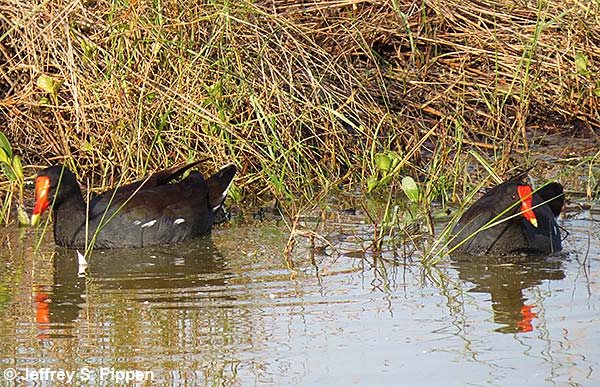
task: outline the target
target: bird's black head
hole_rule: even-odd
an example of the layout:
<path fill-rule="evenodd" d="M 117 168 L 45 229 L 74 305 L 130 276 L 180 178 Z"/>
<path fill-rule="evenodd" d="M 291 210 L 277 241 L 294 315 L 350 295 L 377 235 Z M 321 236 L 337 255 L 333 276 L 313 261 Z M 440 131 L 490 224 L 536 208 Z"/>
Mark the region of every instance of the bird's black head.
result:
<path fill-rule="evenodd" d="M 80 193 L 81 191 L 74 175 L 69 169 L 61 165 L 57 165 L 45 169 L 39 172 L 36 181 L 36 201 L 32 215 L 31 224 L 35 225 L 39 219 L 40 215 L 51 205 L 58 206 L 67 198 L 75 193 Z"/>

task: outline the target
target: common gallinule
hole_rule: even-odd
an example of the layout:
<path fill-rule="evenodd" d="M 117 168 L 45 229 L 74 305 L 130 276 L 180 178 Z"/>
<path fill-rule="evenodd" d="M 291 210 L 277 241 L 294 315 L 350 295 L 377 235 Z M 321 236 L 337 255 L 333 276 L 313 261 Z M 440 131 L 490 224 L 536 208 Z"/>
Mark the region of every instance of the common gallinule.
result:
<path fill-rule="evenodd" d="M 562 247 L 560 231 L 555 219 L 561 212 L 564 202 L 563 188 L 558 182 L 549 183 L 534 191 L 524 180 L 528 174 L 522 173 L 499 185 L 492 188 L 472 205 L 461 217 L 453 229 L 449 245 L 452 252 L 474 255 L 514 255 L 519 254 L 542 255 L 560 251 Z"/>
<path fill-rule="evenodd" d="M 88 207 L 84 200 L 78 183 L 72 172 L 64 166 L 52 166 L 40 172 L 36 180 L 36 201 L 31 221 L 34 226 L 45 209 L 52 206 L 54 221 L 54 237 L 57 245 L 73 248 L 82 248 L 91 244 L 95 248 L 141 247 L 151 245 L 181 242 L 209 232 L 211 228 L 217 211 L 221 208 L 236 171 L 236 167 L 232 164 L 226 165 L 207 180 L 197 171 L 191 171 L 187 177 L 176 183 L 170 183 L 179 177 L 187 170 L 201 161 L 178 166 L 155 173 L 145 179 L 102 193 L 91 200 Z"/>

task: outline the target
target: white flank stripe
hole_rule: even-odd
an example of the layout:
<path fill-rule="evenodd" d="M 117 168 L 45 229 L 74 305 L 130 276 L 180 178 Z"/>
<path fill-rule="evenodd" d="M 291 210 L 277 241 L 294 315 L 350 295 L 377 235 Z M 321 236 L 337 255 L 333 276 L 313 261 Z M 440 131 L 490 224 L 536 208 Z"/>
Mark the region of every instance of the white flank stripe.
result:
<path fill-rule="evenodd" d="M 147 223 L 142 224 L 141 228 L 151 227 L 157 222 L 156 218 L 155 220 L 148 221 Z"/>

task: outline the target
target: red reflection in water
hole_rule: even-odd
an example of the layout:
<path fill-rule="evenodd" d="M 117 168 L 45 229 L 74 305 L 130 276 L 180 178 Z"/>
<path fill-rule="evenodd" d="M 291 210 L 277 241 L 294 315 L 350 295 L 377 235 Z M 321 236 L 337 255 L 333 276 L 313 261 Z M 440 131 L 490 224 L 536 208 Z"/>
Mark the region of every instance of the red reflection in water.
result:
<path fill-rule="evenodd" d="M 49 309 L 48 300 L 49 296 L 46 294 L 37 294 L 34 298 L 37 305 L 36 308 L 36 320 L 38 324 L 44 324 L 38 326 L 38 329 L 45 330 L 49 329 L 48 323 L 50 322 L 49 313 Z M 41 338 L 47 338 L 50 336 L 47 334 L 40 334 L 36 337 Z"/>
<path fill-rule="evenodd" d="M 537 317 L 536 313 L 532 312 L 532 309 L 536 306 L 534 305 L 529 306 L 524 304 L 521 308 L 521 312 L 523 319 L 516 324 L 520 329 L 521 332 L 529 332 L 533 330 L 532 320 Z"/>

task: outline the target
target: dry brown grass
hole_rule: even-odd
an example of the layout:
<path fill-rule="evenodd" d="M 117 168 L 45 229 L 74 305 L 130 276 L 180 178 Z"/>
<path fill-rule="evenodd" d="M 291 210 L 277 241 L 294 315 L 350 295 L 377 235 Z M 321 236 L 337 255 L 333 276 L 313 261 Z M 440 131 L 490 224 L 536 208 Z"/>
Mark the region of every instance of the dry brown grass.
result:
<path fill-rule="evenodd" d="M 507 154 L 526 147 L 529 127 L 578 122 L 577 128 L 592 136 L 600 128 L 598 67 L 600 63 L 600 11 L 598 2 L 554 0 L 542 1 L 433 0 L 419 1 L 319 1 L 195 2 L 134 0 L 121 2 L 65 0 L 38 2 L 30 0 L 0 0 L 0 113 L 3 130 L 29 164 L 47 164 L 65 157 L 83 173 L 96 172 L 96 185 L 111 185 L 121 173 L 128 179 L 173 163 L 210 155 L 217 165 L 233 159 L 240 167 L 240 194 L 270 192 L 278 196 L 315 195 L 313 190 L 343 177 L 360 185 L 373 171 L 373 153 L 393 149 L 405 157 L 406 174 L 456 174 L 454 182 L 464 172 L 455 153 L 466 143 L 492 150 L 500 168 L 508 168 Z M 35 84 L 43 73 L 64 83 L 54 98 Z M 433 166 L 427 150 L 438 156 Z"/>

